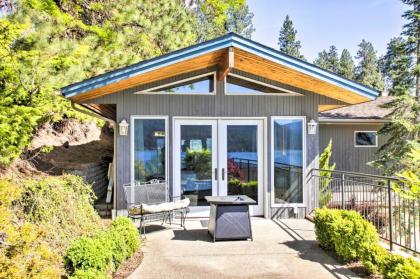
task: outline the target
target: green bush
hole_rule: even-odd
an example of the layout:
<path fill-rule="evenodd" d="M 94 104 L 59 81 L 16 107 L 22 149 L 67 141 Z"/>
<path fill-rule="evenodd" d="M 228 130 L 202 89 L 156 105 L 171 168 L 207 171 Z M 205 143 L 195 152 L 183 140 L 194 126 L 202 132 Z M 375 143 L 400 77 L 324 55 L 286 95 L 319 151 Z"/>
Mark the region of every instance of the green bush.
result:
<path fill-rule="evenodd" d="M 88 269 L 86 270 L 76 270 L 76 271 L 74 275 L 69 278 L 71 279 L 105 279 L 109 278 L 105 272 L 96 270 L 94 269 Z"/>
<path fill-rule="evenodd" d="M 112 244 L 109 240 L 107 233 L 101 233 L 94 237 L 82 237 L 76 240 L 69 248 L 66 255 L 66 265 L 71 271 L 84 270 L 94 269 L 98 271 L 104 271 L 108 270 L 111 266 L 113 257 L 112 252 Z"/>
<path fill-rule="evenodd" d="M 381 273 L 385 279 L 398 278 L 409 279 L 420 278 L 420 263 L 410 258 L 406 258 L 396 255 L 390 253 L 380 245 L 378 235 L 374 226 L 363 218 L 360 214 L 354 211 L 329 209 L 324 208 L 322 209 L 317 209 L 315 213 L 315 223 L 316 235 L 321 247 L 328 249 L 332 249 L 346 261 L 357 260 L 361 260 L 363 264 L 370 273 Z"/>
<path fill-rule="evenodd" d="M 130 219 L 126 217 L 117 217 L 112 223 L 108 230 L 92 237 L 81 237 L 73 243 L 67 251 L 66 260 L 66 268 L 77 278 L 83 278 L 82 275 L 90 276 L 96 272 L 102 276 L 105 276 L 107 272 L 111 270 L 115 271 L 124 259 L 128 258 L 140 248 L 140 236 L 137 229 Z"/>
<path fill-rule="evenodd" d="M 362 246 L 367 243 L 377 243 L 379 239 L 376 229 L 372 224 L 365 220 L 363 218 L 360 214 L 354 211 L 340 210 L 341 218 L 338 218 L 336 223 L 334 225 L 334 232 L 332 235 L 334 244 L 334 248 L 337 254 L 342 257 L 346 261 L 350 261 L 357 260 L 360 251 L 362 251 Z"/>
<path fill-rule="evenodd" d="M 334 230 L 333 226 L 341 216 L 340 212 L 337 210 L 333 211 L 325 208 L 316 210 L 314 220 L 316 237 L 321 247 L 327 250 L 334 250 L 333 234 Z"/>
<path fill-rule="evenodd" d="M 114 265 L 116 267 L 118 267 L 122 261 L 126 259 L 139 249 L 140 245 L 140 239 L 138 230 L 130 219 L 125 217 L 117 217 L 112 223 L 109 233 L 109 237 L 112 244 L 112 250 Z"/>

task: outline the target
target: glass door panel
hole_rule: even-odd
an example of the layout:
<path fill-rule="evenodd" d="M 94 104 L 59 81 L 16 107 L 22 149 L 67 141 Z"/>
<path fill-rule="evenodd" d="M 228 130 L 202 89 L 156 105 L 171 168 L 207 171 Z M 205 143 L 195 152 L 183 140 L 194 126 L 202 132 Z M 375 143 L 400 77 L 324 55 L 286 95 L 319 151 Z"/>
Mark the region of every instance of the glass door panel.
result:
<path fill-rule="evenodd" d="M 175 124 L 174 159 L 174 195 L 183 198 L 189 198 L 192 209 L 196 209 L 208 207 L 205 196 L 213 196 L 217 195 L 217 183 L 215 173 L 217 166 L 217 122 L 214 120 L 176 120 Z"/>

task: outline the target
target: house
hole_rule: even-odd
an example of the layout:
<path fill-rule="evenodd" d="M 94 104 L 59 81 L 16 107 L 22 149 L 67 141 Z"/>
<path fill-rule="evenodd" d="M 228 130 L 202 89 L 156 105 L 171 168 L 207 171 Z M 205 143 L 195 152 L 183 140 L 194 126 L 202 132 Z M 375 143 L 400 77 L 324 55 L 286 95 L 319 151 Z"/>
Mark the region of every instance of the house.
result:
<path fill-rule="evenodd" d="M 252 214 L 267 217 L 304 217 L 314 196 L 306 177 L 310 170 L 318 166 L 318 157 L 327 137 L 321 133 L 330 133 L 336 143 L 341 141 L 332 134 L 336 128 L 345 129 L 345 124 L 330 124 L 337 115 L 334 108 L 365 103 L 376 99 L 379 94 L 376 90 L 347 79 L 313 65 L 232 33 L 104 74 L 62 88 L 62 94 L 73 102 L 81 105 L 115 122 L 121 129 L 115 133 L 115 162 L 114 213 L 123 214 L 126 206 L 123 190 L 123 184 L 154 179 L 166 180 L 168 184 L 168 197 L 189 197 L 191 201 L 191 214 L 197 216 L 208 216 L 209 209 L 204 197 L 210 195 L 246 194 L 256 200 L 258 204 L 251 208 Z M 370 124 L 363 127 L 362 131 L 375 129 Z M 355 123 L 353 129 L 360 129 Z"/>
<path fill-rule="evenodd" d="M 372 101 L 332 109 L 320 112 L 318 119 L 320 126 L 320 148 L 321 152 L 328 144 L 331 139 L 332 143 L 332 152 L 331 161 L 336 163 L 336 169 L 341 170 L 371 174 L 380 174 L 379 170 L 366 164 L 376 159 L 376 155 L 379 149 L 386 141 L 386 137 L 376 134 L 388 120 L 388 116 L 392 113 L 392 109 L 383 106 L 393 100 L 393 96 L 382 96 Z"/>

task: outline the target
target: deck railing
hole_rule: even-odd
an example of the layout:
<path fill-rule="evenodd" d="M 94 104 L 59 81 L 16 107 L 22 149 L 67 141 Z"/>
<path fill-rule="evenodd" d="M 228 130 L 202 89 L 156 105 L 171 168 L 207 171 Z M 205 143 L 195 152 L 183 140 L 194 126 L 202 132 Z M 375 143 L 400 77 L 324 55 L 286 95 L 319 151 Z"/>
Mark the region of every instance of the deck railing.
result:
<path fill-rule="evenodd" d="M 312 196 L 311 200 L 310 211 L 322 207 L 353 210 L 358 212 L 375 226 L 381 238 L 388 242 L 390 250 L 393 250 L 393 245 L 397 245 L 409 251 L 420 254 L 420 200 L 414 200 L 406 197 L 395 191 L 392 185 L 398 179 L 390 177 L 349 172 L 313 169 L 308 176 L 308 186 L 310 187 Z"/>

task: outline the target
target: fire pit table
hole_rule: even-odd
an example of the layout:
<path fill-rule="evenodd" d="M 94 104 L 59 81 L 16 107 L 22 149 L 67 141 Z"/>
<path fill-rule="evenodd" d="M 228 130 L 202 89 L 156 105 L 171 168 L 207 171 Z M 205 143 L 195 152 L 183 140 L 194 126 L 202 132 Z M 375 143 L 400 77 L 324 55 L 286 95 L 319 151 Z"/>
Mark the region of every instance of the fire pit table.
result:
<path fill-rule="evenodd" d="M 255 205 L 256 201 L 244 195 L 237 195 L 233 196 L 206 196 L 205 198 L 210 204 L 210 216 L 208 230 L 209 234 L 213 237 L 213 241 L 222 240 L 241 240 L 252 239 L 252 232 L 250 218 L 249 205 Z"/>

